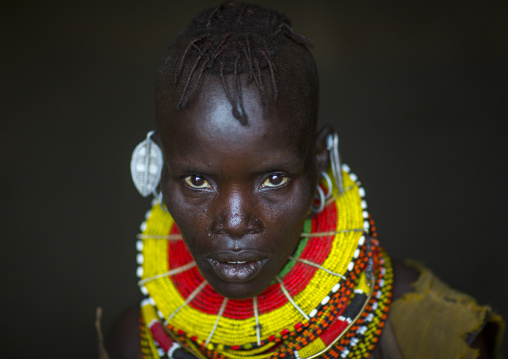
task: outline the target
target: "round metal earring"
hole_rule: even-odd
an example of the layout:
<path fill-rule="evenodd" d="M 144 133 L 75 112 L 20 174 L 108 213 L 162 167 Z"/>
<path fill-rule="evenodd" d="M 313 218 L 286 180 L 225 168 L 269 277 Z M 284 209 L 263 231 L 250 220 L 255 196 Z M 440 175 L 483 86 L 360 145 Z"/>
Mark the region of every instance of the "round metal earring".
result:
<path fill-rule="evenodd" d="M 324 195 L 326 200 L 327 200 L 332 197 L 333 184 L 331 179 L 325 171 L 321 172 L 322 177 L 325 179 L 327 186 L 328 190 L 326 194 Z"/>
<path fill-rule="evenodd" d="M 316 188 L 317 189 L 317 193 L 316 194 L 319 201 L 317 206 L 315 206 L 315 204 L 312 205 L 310 209 L 313 213 L 321 213 L 323 210 L 325 206 L 326 198 L 325 200 L 325 195 L 323 190 L 318 184 Z"/>
<path fill-rule="evenodd" d="M 322 212 L 326 204 L 326 200 L 332 197 L 332 190 L 333 183 L 331 179 L 325 171 L 321 172 L 322 177 L 325 179 L 327 187 L 327 193 L 324 193 L 324 191 L 319 184 L 316 187 L 316 196 L 315 198 L 319 200 L 319 204 L 317 205 L 313 204 L 310 209 L 313 213 L 318 213 Z"/>

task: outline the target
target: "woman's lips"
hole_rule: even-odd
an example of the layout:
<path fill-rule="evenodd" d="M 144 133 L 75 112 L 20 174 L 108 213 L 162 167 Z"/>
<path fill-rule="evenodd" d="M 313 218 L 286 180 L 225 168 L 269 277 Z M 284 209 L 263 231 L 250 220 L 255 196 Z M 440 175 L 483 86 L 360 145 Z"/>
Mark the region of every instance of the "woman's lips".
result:
<path fill-rule="evenodd" d="M 267 258 L 252 260 L 241 260 L 237 259 L 223 260 L 219 260 L 211 258 L 208 258 L 209 262 L 215 270 L 218 275 L 224 280 L 230 282 L 246 282 L 254 278 L 261 270 L 264 264 L 267 260 Z"/>

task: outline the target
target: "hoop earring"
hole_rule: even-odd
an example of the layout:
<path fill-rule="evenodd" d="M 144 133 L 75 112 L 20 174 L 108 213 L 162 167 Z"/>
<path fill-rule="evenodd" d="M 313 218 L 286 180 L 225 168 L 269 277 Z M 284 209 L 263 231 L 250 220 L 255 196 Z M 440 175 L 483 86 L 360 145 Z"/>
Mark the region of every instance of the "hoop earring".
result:
<path fill-rule="evenodd" d="M 319 205 L 316 206 L 313 204 L 310 209 L 313 213 L 321 213 L 323 210 L 325 206 L 326 202 L 327 199 L 331 198 L 332 194 L 332 188 L 333 184 L 331 179 L 325 171 L 321 172 L 322 177 L 325 179 L 327 186 L 328 189 L 326 195 L 319 184 L 316 187 L 317 192 L 315 198 L 319 199 Z"/>
<path fill-rule="evenodd" d="M 329 152 L 330 159 L 333 175 L 338 188 L 339 193 L 341 196 L 344 192 L 342 177 L 342 173 L 338 149 L 339 141 L 338 134 L 334 132 L 327 137 L 327 149 Z"/>
<path fill-rule="evenodd" d="M 332 196 L 332 192 L 333 188 L 332 189 L 333 184 L 331 179 L 325 171 L 321 172 L 322 177 L 324 178 L 327 184 L 328 192 L 324 195 L 325 199 L 326 200 L 327 200 Z"/>
<path fill-rule="evenodd" d="M 135 187 L 144 198 L 151 194 L 157 197 L 156 189 L 160 181 L 163 162 L 163 157 L 161 149 L 159 147 L 151 138 L 155 131 L 150 131 L 147 135 L 146 139 L 137 145 L 132 154 L 131 161 L 131 174 Z"/>
<path fill-rule="evenodd" d="M 316 208 L 314 204 L 310 207 L 310 210 L 314 213 L 321 213 L 323 210 L 325 206 L 325 201 L 326 203 L 324 192 L 322 188 L 318 185 L 316 186 L 319 203 L 319 204 Z"/>

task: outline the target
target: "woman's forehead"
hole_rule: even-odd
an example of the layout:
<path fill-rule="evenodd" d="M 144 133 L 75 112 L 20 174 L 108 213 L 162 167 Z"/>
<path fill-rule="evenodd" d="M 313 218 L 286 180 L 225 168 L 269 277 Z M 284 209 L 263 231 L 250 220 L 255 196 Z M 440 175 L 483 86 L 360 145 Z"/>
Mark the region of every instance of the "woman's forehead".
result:
<path fill-rule="evenodd" d="M 186 148 L 190 146 L 199 147 L 221 146 L 226 151 L 232 151 L 244 149 L 249 145 L 253 148 L 265 146 L 276 148 L 286 147 L 290 149 L 299 148 L 305 153 L 314 131 L 314 122 L 304 117 L 310 112 L 303 110 L 284 100 L 284 96 L 280 96 L 278 100 L 266 105 L 256 87 L 248 84 L 241 87 L 243 106 L 247 115 L 247 121 L 244 125 L 233 116 L 231 102 L 224 90 L 223 86 L 219 81 L 212 78 L 205 82 L 200 92 L 192 101 L 187 109 L 181 111 L 171 110 L 165 118 L 159 118 L 159 124 L 160 134 L 165 145 L 172 143 L 172 151 L 177 151 L 179 146 Z M 172 108 L 171 104 L 165 108 Z"/>

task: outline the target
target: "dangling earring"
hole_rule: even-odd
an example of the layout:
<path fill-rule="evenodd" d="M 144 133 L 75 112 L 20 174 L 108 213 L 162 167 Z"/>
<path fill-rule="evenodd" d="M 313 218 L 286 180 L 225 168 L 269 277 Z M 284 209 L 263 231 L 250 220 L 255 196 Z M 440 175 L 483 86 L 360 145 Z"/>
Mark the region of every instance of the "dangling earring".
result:
<path fill-rule="evenodd" d="M 316 188 L 317 190 L 316 196 L 319 201 L 317 206 L 314 205 L 313 203 L 310 209 L 313 213 L 321 213 L 323 210 L 325 206 L 326 198 L 325 200 L 325 195 L 323 190 L 318 184 Z"/>
<path fill-rule="evenodd" d="M 150 131 L 147 135 L 146 139 L 137 145 L 132 154 L 131 161 L 131 174 L 135 187 L 144 198 L 151 194 L 157 197 L 156 189 L 160 181 L 163 162 L 163 157 L 162 152 L 158 145 L 150 139 L 154 132 L 155 131 Z"/>
<path fill-rule="evenodd" d="M 338 134 L 334 132 L 327 137 L 327 149 L 329 152 L 330 159 L 333 175 L 338 188 L 339 194 L 342 195 L 344 191 L 342 179 L 342 173 L 338 149 L 339 141 Z"/>
<path fill-rule="evenodd" d="M 333 184 L 331 179 L 325 171 L 321 172 L 322 177 L 324 178 L 327 184 L 328 192 L 324 195 L 325 199 L 326 200 L 327 200 L 332 197 L 332 193 L 333 187 L 332 189 Z"/>
<path fill-rule="evenodd" d="M 332 170 L 339 194 L 342 195 L 344 191 L 342 180 L 342 173 L 338 150 L 338 143 L 339 141 L 337 133 L 333 133 L 327 136 L 327 149 L 329 152 L 329 156 Z M 322 188 L 319 184 L 317 185 L 315 199 L 318 200 L 318 204 L 313 204 L 310 209 L 314 213 L 321 213 L 325 206 L 327 200 L 332 197 L 333 186 L 333 182 L 326 172 L 322 172 L 321 175 L 326 180 L 327 193 L 325 194 Z"/>
<path fill-rule="evenodd" d="M 332 182 L 330 178 L 326 172 L 321 172 L 322 177 L 325 179 L 327 186 L 328 189 L 326 195 L 323 190 L 319 184 L 316 187 L 316 196 L 315 198 L 319 201 L 317 205 L 313 204 L 310 209 L 313 213 L 321 213 L 323 210 L 325 206 L 326 202 L 327 199 L 331 198 L 332 194 Z"/>

